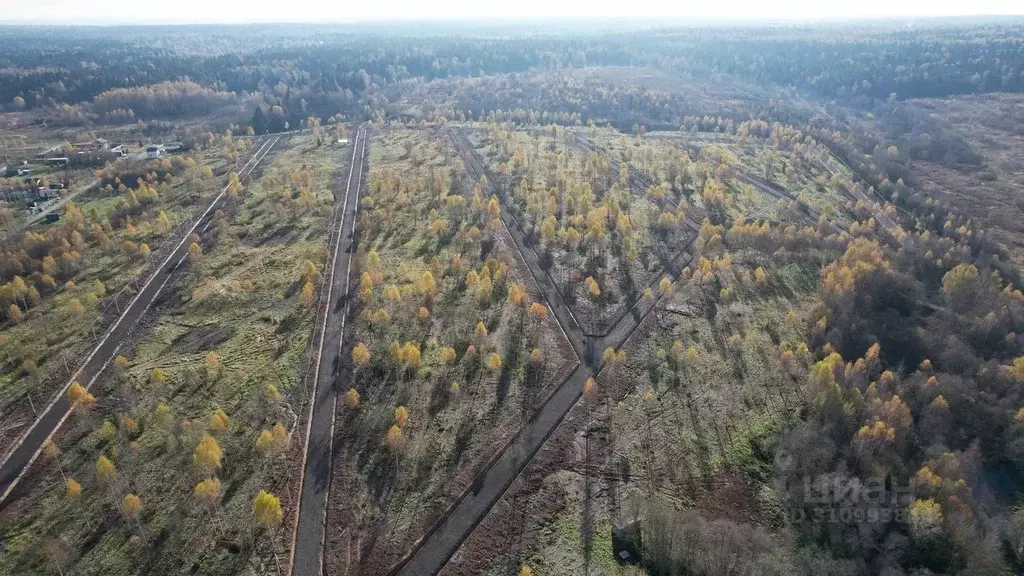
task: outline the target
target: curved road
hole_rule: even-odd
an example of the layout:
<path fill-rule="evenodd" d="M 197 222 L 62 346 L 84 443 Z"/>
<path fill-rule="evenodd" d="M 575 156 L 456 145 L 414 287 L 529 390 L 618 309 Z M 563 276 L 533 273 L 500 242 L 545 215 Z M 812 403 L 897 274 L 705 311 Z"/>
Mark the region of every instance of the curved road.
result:
<path fill-rule="evenodd" d="M 83 381 L 87 389 L 91 387 L 119 352 L 131 331 L 155 300 L 187 256 L 188 250 L 187 240 L 190 234 L 211 222 L 217 209 L 224 201 L 226 186 L 183 233 L 179 242 L 149 277 L 139 292 L 114 322 L 78 369 L 45 407 L 35 421 L 22 436 L 0 464 L 0 505 L 8 497 L 39 455 L 46 440 L 52 436 L 68 417 L 71 408 L 65 393 L 74 381 Z M 278 137 L 264 143 L 254 154 L 239 173 L 241 178 L 247 177 L 278 141 Z"/>
<path fill-rule="evenodd" d="M 326 277 L 327 292 L 317 355 L 317 369 L 314 378 L 310 417 L 307 422 L 299 489 L 298 509 L 292 535 L 289 564 L 291 574 L 305 576 L 318 575 L 322 572 L 327 505 L 330 480 L 337 395 L 342 386 L 338 379 L 346 318 L 348 313 L 349 280 L 355 241 L 354 232 L 366 154 L 367 131 L 364 124 L 357 130 L 345 193 L 334 198 L 340 216 L 331 259 Z"/>

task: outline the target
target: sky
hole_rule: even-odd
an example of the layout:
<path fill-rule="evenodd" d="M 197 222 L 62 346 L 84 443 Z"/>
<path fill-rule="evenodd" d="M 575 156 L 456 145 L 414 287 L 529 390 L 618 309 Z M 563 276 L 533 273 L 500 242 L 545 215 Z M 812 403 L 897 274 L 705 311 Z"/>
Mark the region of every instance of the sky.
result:
<path fill-rule="evenodd" d="M 503 21 L 526 19 L 560 19 L 669 18 L 690 21 L 730 19 L 788 21 L 999 15 L 1024 15 L 1024 0 L 858 0 L 841 2 L 826 0 L 618 0 L 515 0 L 511 2 L 492 0 L 388 0 L 376 2 L 349 0 L 179 0 L 4 0 L 0 9 L 0 22 L 68 24 L 156 24 L 274 22 L 335 22 L 440 19 L 486 19 Z"/>

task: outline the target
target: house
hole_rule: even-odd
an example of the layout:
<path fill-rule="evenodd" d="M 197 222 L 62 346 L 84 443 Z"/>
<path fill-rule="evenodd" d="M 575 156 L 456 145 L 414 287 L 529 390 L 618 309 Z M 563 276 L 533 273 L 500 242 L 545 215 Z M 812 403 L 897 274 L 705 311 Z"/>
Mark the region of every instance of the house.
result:
<path fill-rule="evenodd" d="M 28 191 L 15 188 L 0 188 L 0 201 L 5 202 L 14 202 L 24 200 L 28 197 Z"/>
<path fill-rule="evenodd" d="M 101 157 L 108 158 L 126 155 L 127 149 L 123 143 L 115 145 L 108 140 L 103 138 L 98 138 L 91 141 L 78 143 L 74 144 L 74 148 L 78 157 Z"/>
<path fill-rule="evenodd" d="M 110 146 L 110 142 L 107 140 L 102 138 L 98 138 L 91 141 L 74 144 L 75 149 L 81 152 L 101 152 L 109 150 Z"/>
<path fill-rule="evenodd" d="M 146 146 L 145 150 L 147 158 L 157 158 L 165 153 L 165 147 L 162 145 L 156 145 L 155 144 Z"/>

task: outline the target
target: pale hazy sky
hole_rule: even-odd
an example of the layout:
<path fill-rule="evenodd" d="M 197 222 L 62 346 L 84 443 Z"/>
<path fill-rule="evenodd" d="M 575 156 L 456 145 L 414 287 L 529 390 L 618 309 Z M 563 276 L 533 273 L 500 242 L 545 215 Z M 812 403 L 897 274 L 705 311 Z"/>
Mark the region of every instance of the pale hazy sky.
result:
<path fill-rule="evenodd" d="M 994 15 L 1024 15 L 1024 0 L 689 0 L 420 0 L 273 0 L 3 0 L 0 5 L 0 22 L 71 23 L 91 24 L 302 21 L 315 22 L 474 18 L 489 19 L 560 18 L 637 18 L 823 20 L 862 18 Z"/>

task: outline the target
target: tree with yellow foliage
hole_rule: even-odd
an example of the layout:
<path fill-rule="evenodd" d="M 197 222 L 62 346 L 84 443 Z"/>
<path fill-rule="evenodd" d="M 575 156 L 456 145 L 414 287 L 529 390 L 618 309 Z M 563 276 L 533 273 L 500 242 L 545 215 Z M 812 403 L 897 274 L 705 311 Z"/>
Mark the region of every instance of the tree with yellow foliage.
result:
<path fill-rule="evenodd" d="M 208 433 L 204 433 L 194 451 L 193 461 L 198 471 L 205 476 L 211 476 L 222 467 L 222 451 L 216 440 Z"/>
<path fill-rule="evenodd" d="M 210 508 L 216 507 L 220 503 L 222 492 L 222 485 L 220 480 L 216 477 L 211 477 L 202 480 L 195 485 L 194 492 L 195 498 L 202 504 Z"/>
<path fill-rule="evenodd" d="M 933 499 L 915 499 L 909 508 L 909 522 L 911 535 L 915 541 L 925 544 L 941 534 L 943 519 L 942 506 Z"/>
<path fill-rule="evenodd" d="M 369 272 L 363 272 L 360 282 L 360 299 L 365 302 L 371 301 L 373 295 L 374 282 Z"/>
<path fill-rule="evenodd" d="M 79 299 L 73 298 L 68 301 L 67 308 L 69 314 L 74 317 L 81 317 L 85 312 L 85 308 Z"/>
<path fill-rule="evenodd" d="M 418 343 L 413 341 L 409 341 L 400 347 L 395 346 L 395 358 L 399 366 L 404 370 L 410 370 L 420 367 L 421 351 Z"/>
<path fill-rule="evenodd" d="M 364 343 L 360 342 L 353 348 L 352 355 L 353 364 L 360 368 L 364 368 L 369 365 L 371 358 L 371 354 L 368 346 Z"/>
<path fill-rule="evenodd" d="M 424 296 L 432 299 L 437 294 L 437 285 L 432 273 L 429 271 L 425 271 L 418 281 L 416 285 L 419 292 Z"/>
<path fill-rule="evenodd" d="M 238 200 L 243 190 L 242 184 L 240 182 L 238 174 L 232 171 L 229 176 L 229 182 L 225 193 L 228 198 L 232 200 Z"/>
<path fill-rule="evenodd" d="M 1017 383 L 1024 383 L 1024 356 L 1019 356 L 1013 360 L 1012 364 L 1007 367 L 1007 373 L 1012 380 Z"/>
<path fill-rule="evenodd" d="M 132 492 L 124 496 L 122 504 L 122 511 L 126 518 L 136 522 L 141 534 L 142 538 L 146 540 L 146 533 L 143 525 L 141 521 L 140 513 L 142 508 L 142 502 L 140 497 Z"/>
<path fill-rule="evenodd" d="M 455 362 L 457 354 L 454 348 L 447 346 L 443 346 L 440 350 L 440 356 L 442 363 L 446 366 L 452 366 Z"/>
<path fill-rule="evenodd" d="M 166 380 L 166 372 L 161 368 L 157 367 L 152 370 L 150 374 L 150 380 L 154 385 L 161 386 L 165 384 Z"/>
<path fill-rule="evenodd" d="M 256 441 L 256 447 L 267 456 L 279 453 L 287 446 L 287 431 L 281 423 L 277 423 L 270 429 L 266 429 L 262 430 Z"/>
<path fill-rule="evenodd" d="M 673 286 L 672 280 L 666 276 L 660 280 L 659 285 L 659 291 L 660 295 L 667 295 L 671 290 Z"/>
<path fill-rule="evenodd" d="M 402 298 L 401 294 L 397 286 L 390 284 L 386 285 L 384 290 L 385 298 L 390 302 L 397 303 L 401 302 Z"/>
<path fill-rule="evenodd" d="M 56 464 L 62 477 L 66 479 L 63 469 L 59 461 L 60 449 L 52 439 L 47 439 L 44 443 L 42 449 L 42 455 Z"/>
<path fill-rule="evenodd" d="M 978 298 L 981 282 L 978 270 L 973 264 L 960 264 L 944 274 L 942 281 L 942 288 L 950 308 L 961 311 L 970 308 Z"/>
<path fill-rule="evenodd" d="M 88 410 L 95 402 L 95 397 L 83 386 L 78 382 L 74 380 L 68 390 L 68 397 L 73 409 L 79 409 Z"/>
<path fill-rule="evenodd" d="M 17 324 L 21 322 L 23 315 L 21 308 L 15 303 L 11 303 L 8 307 L 8 311 L 7 315 L 8 319 L 10 319 L 12 323 Z"/>
<path fill-rule="evenodd" d="M 543 322 L 547 320 L 549 313 L 549 308 L 544 304 L 537 302 L 530 305 L 529 312 L 530 316 L 538 322 Z"/>
<path fill-rule="evenodd" d="M 303 304 L 308 306 L 312 304 L 314 299 L 314 288 L 312 283 L 308 280 L 304 282 L 301 293 L 301 300 Z"/>
<path fill-rule="evenodd" d="M 626 358 L 625 351 L 616 352 L 615 348 L 609 347 L 605 349 L 602 355 L 602 364 L 610 369 L 614 369 L 620 367 L 625 364 Z"/>
<path fill-rule="evenodd" d="M 116 480 L 117 470 L 113 462 L 104 455 L 100 455 L 96 462 L 95 468 L 97 478 L 110 485 Z"/>
<path fill-rule="evenodd" d="M 227 413 L 223 409 L 217 408 L 212 414 L 209 423 L 209 428 L 214 431 L 223 431 L 227 429 L 230 424 L 230 419 Z"/>
<path fill-rule="evenodd" d="M 283 512 L 281 508 L 279 498 L 271 493 L 261 490 L 255 498 L 253 504 L 253 515 L 256 525 L 260 528 L 265 530 L 273 528 L 279 524 L 283 518 Z"/>
<path fill-rule="evenodd" d="M 486 358 L 484 362 L 484 366 L 489 370 L 493 372 L 497 372 L 500 371 L 503 365 L 503 361 L 501 356 L 494 352 L 491 352 Z"/>
<path fill-rule="evenodd" d="M 479 321 L 474 330 L 474 334 L 478 341 L 482 341 L 488 336 L 488 332 L 487 328 L 483 321 Z"/>
<path fill-rule="evenodd" d="M 516 307 L 524 306 L 528 300 L 525 283 L 515 283 L 510 287 L 508 295 L 508 301 L 511 306 Z"/>
<path fill-rule="evenodd" d="M 200 245 L 196 242 L 192 242 L 189 247 L 188 254 L 188 260 L 191 267 L 195 270 L 197 270 L 203 258 L 203 251 Z"/>
<path fill-rule="evenodd" d="M 404 428 L 408 420 L 409 416 L 408 411 L 405 406 L 400 405 L 395 408 L 394 413 L 394 423 L 400 428 Z"/>
<path fill-rule="evenodd" d="M 392 449 L 396 449 L 402 445 L 404 438 L 402 430 L 397 424 L 393 424 L 389 429 L 385 437 L 385 444 Z"/>
<path fill-rule="evenodd" d="M 543 362 L 544 356 L 542 351 L 539 347 L 535 347 L 531 350 L 530 357 L 530 362 L 534 364 L 539 364 Z"/>
<path fill-rule="evenodd" d="M 360 395 L 358 391 L 354 388 L 349 388 L 346 393 L 345 398 L 345 404 L 351 408 L 355 408 L 359 406 L 360 402 Z"/>
<path fill-rule="evenodd" d="M 80 483 L 75 480 L 71 478 L 67 478 L 65 482 L 66 489 L 65 494 L 67 499 L 75 499 L 80 495 L 82 491 L 82 487 Z"/>

